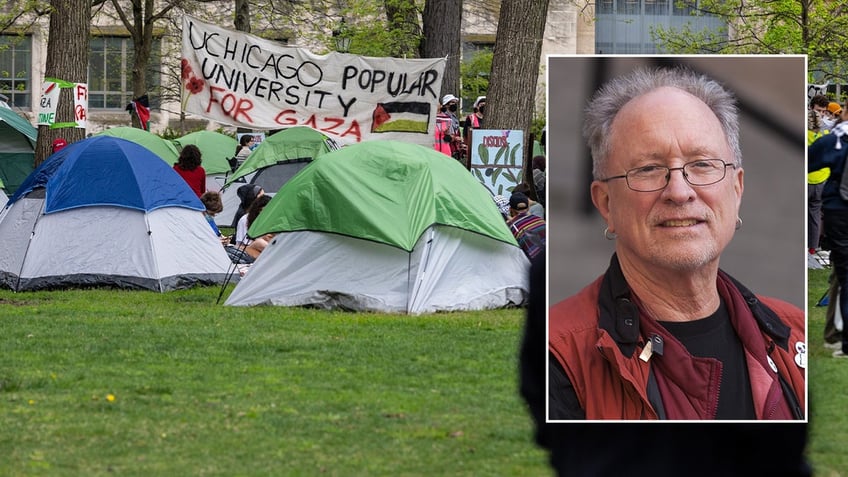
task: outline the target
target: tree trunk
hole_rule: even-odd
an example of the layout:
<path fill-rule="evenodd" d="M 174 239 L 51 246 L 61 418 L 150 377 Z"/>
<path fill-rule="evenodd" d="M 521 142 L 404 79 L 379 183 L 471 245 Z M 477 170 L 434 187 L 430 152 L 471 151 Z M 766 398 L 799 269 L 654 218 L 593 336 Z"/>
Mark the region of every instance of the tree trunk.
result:
<path fill-rule="evenodd" d="M 247 33 L 251 33 L 250 14 L 250 4 L 249 0 L 235 0 L 235 13 L 234 26 L 237 31 L 241 31 Z M 253 131 L 251 129 L 239 126 L 236 130 L 236 134 L 243 133 L 249 133 Z"/>
<path fill-rule="evenodd" d="M 449 93 L 460 97 L 461 28 L 463 0 L 427 0 L 423 12 L 423 37 L 421 52 L 422 58 L 433 58 L 448 57 L 439 98 Z"/>
<path fill-rule="evenodd" d="M 89 58 L 90 32 L 90 0 L 51 0 L 52 10 L 50 14 L 48 44 L 45 68 L 45 76 L 75 83 L 86 83 Z M 62 136 L 69 144 L 85 138 L 85 129 L 75 128 L 51 129 L 47 126 L 39 126 L 34 165 L 38 167 L 52 152 L 52 142 Z M 56 123 L 75 121 L 75 103 L 72 88 L 62 88 L 56 111 Z M 34 92 L 41 89 L 33 87 Z"/>
<path fill-rule="evenodd" d="M 136 28 L 130 30 L 133 41 L 133 51 L 131 77 L 133 94 L 132 99 L 136 99 L 147 93 L 147 69 L 149 62 L 152 44 L 152 37 L 153 27 L 152 16 L 153 0 L 145 0 L 144 6 L 138 1 L 133 1 L 133 21 Z M 140 120 L 136 114 L 130 113 L 132 127 L 141 128 Z"/>
<path fill-rule="evenodd" d="M 132 0 L 132 11 L 130 16 L 127 15 L 122 4 L 119 0 L 112 0 L 112 4 L 122 22 L 129 32 L 133 42 L 133 53 L 131 76 L 133 99 L 138 98 L 147 93 L 147 76 L 153 42 L 153 34 L 155 23 L 165 17 L 169 11 L 184 4 L 184 0 L 170 0 L 166 2 L 160 2 L 162 9 L 155 13 L 155 9 L 157 2 L 153 0 Z M 141 127 L 137 114 L 131 114 L 133 127 Z"/>
<path fill-rule="evenodd" d="M 487 129 L 524 130 L 524 143 L 525 151 L 530 147 L 530 131 L 535 105 L 535 96 L 538 77 L 542 43 L 549 0 L 504 0 L 501 4 L 496 40 L 493 52 L 492 69 L 488 91 L 485 117 Z M 532 177 L 525 177 L 524 182 L 531 181 Z M 524 151 L 521 157 L 528 157 Z"/>
<path fill-rule="evenodd" d="M 234 26 L 236 30 L 248 33 L 251 33 L 250 12 L 250 5 L 249 0 L 235 0 L 235 11 Z"/>

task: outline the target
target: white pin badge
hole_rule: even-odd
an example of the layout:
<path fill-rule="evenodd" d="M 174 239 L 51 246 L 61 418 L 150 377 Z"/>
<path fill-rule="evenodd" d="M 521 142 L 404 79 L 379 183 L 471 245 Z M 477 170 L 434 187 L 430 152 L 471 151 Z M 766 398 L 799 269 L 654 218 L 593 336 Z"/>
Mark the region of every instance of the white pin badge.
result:
<path fill-rule="evenodd" d="M 794 358 L 797 366 L 803 369 L 807 368 L 806 367 L 807 361 L 807 348 L 805 343 L 801 341 L 797 341 L 795 345 L 795 349 L 797 353 Z"/>
<path fill-rule="evenodd" d="M 776 373 L 778 372 L 778 369 L 776 365 L 772 359 L 771 356 L 767 356 L 767 359 L 768 363 L 773 371 Z"/>

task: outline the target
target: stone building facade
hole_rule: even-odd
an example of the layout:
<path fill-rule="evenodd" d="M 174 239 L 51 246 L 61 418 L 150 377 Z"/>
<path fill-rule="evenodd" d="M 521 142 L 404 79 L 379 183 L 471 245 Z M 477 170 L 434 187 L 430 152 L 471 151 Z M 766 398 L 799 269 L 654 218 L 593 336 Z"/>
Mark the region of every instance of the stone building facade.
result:
<path fill-rule="evenodd" d="M 110 127 L 130 125 L 131 117 L 125 108 L 133 98 L 129 74 L 120 74 L 131 67 L 132 42 L 126 29 L 109 9 L 109 3 L 95 14 L 91 29 L 92 35 L 89 68 L 89 120 L 87 133 L 95 133 Z M 47 17 L 33 23 L 21 32 L 12 31 L 0 36 L 0 89 L 13 109 L 35 122 L 41 86 L 44 79 L 47 43 Z M 543 113 L 545 106 L 545 57 L 549 54 L 590 54 L 594 52 L 593 6 L 588 4 L 566 0 L 551 0 L 543 42 L 539 81 L 537 87 L 537 109 Z M 463 57 L 470 55 L 479 50 L 493 47 L 497 28 L 497 2 L 466 2 L 463 14 Z M 202 118 L 188 116 L 180 123 L 179 103 L 172 101 L 160 101 L 155 97 L 151 112 L 151 131 L 162 132 L 168 128 L 192 130 L 200 128 L 213 129 L 220 127 L 234 129 L 225 125 L 214 124 Z M 318 51 L 326 51 L 326 46 L 317 43 L 307 35 L 299 36 L 295 33 L 286 43 Z M 159 52 L 172 51 L 179 45 L 168 44 L 168 37 L 173 43 L 178 36 L 163 35 L 158 45 Z M 157 81 L 162 84 L 169 80 L 166 71 L 161 71 Z M 231 14 L 225 13 L 221 17 L 230 18 Z M 171 66 L 161 66 L 159 70 L 165 70 Z"/>

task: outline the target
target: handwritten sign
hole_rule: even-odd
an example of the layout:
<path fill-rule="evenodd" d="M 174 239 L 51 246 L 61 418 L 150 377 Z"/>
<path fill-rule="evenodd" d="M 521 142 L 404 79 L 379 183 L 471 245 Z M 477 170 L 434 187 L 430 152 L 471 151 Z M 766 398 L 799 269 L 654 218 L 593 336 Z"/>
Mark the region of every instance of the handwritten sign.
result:
<path fill-rule="evenodd" d="M 53 129 L 72 127 L 85 129 L 87 125 L 88 97 L 87 83 L 75 83 L 53 78 L 45 78 L 42 88 L 37 119 L 37 125 L 46 125 Z M 61 89 L 72 89 L 73 98 L 75 103 L 74 114 L 74 122 L 68 122 L 56 123 L 56 112 L 59 100 Z"/>
<path fill-rule="evenodd" d="M 489 130 L 481 129 L 472 131 L 470 166 L 471 171 L 493 195 L 504 195 L 509 196 L 513 188 L 522 181 L 523 171 L 523 130 Z"/>
<path fill-rule="evenodd" d="M 221 28 L 185 15 L 183 22 L 181 74 L 182 80 L 182 110 L 220 122 L 252 129 L 277 129 L 300 125 L 312 127 L 343 143 L 352 143 L 373 139 L 395 139 L 429 145 L 433 132 L 446 59 L 413 59 L 377 58 L 338 53 L 317 55 L 301 48 L 289 47 L 251 35 Z"/>

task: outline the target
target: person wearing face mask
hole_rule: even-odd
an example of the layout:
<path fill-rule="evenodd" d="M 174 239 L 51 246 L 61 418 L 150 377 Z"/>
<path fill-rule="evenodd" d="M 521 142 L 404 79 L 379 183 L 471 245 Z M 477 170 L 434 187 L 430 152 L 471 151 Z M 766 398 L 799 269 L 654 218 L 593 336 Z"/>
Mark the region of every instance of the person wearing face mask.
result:
<path fill-rule="evenodd" d="M 448 156 L 452 156 L 451 143 L 453 142 L 453 138 L 451 134 L 451 119 L 447 112 L 447 106 L 442 104 L 436 116 L 434 139 L 434 149 Z M 446 98 L 453 95 L 447 95 Z"/>
<path fill-rule="evenodd" d="M 825 183 L 830 175 L 831 170 L 828 166 L 809 172 L 807 176 L 808 182 L 808 218 L 807 222 L 808 232 L 807 247 L 810 255 L 815 255 L 819 248 L 822 220 L 822 195 Z M 810 107 L 808 114 L 807 147 L 812 144 L 824 135 L 829 133 L 832 126 L 825 128 L 823 121 L 825 115 Z"/>
<path fill-rule="evenodd" d="M 835 102 L 829 102 L 827 109 L 823 113 L 821 117 L 822 129 L 822 134 L 827 134 L 834 126 L 840 122 L 842 111 L 841 106 Z"/>
<path fill-rule="evenodd" d="M 483 117 L 486 101 L 486 96 L 479 96 L 475 101 L 472 114 L 468 115 L 465 119 L 463 130 L 463 136 L 465 139 L 466 144 L 471 144 L 471 131 L 474 129 L 483 129 Z"/>
<path fill-rule="evenodd" d="M 440 111 L 437 115 L 436 130 L 437 138 L 441 139 L 441 142 L 449 145 L 450 150 L 449 154 L 456 159 L 462 160 L 465 150 L 465 146 L 459 133 L 459 121 L 456 115 L 458 107 L 458 98 L 452 94 L 446 94 L 442 99 Z M 438 147 L 435 149 L 448 153 L 446 148 L 439 149 Z"/>

